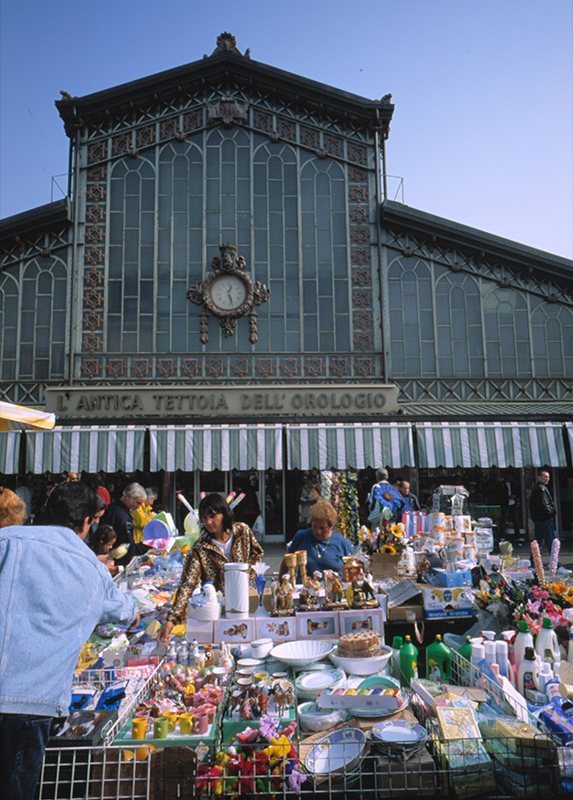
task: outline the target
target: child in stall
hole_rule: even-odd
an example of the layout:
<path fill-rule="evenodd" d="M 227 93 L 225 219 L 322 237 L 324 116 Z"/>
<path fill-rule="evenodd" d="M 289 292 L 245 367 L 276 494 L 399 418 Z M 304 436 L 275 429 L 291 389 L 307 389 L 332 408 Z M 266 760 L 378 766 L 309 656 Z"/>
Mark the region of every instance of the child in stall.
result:
<path fill-rule="evenodd" d="M 103 524 L 97 526 L 96 530 L 91 532 L 88 544 L 91 549 L 95 552 L 99 560 L 106 564 L 112 575 L 116 575 L 119 569 L 110 555 L 117 539 L 117 534 L 112 526 Z"/>

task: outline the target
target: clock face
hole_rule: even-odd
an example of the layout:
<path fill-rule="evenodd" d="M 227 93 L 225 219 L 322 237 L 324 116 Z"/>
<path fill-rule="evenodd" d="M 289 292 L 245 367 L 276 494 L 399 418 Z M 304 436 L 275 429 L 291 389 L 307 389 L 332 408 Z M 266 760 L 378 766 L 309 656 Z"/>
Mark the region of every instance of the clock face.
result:
<path fill-rule="evenodd" d="M 219 309 L 226 311 L 233 311 L 239 308 L 245 301 L 247 297 L 247 288 L 244 282 L 236 276 L 230 275 L 223 275 L 215 280 L 212 284 L 210 292 L 212 303 Z"/>

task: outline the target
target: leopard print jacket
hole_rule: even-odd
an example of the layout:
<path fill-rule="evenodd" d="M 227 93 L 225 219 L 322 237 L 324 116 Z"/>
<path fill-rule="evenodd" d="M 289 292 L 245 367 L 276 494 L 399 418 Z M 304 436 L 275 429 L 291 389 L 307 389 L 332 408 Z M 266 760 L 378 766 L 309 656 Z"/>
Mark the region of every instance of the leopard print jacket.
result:
<path fill-rule="evenodd" d="M 210 535 L 204 532 L 198 541 L 190 551 L 185 562 L 179 586 L 176 593 L 171 610 L 168 614 L 167 619 L 177 624 L 186 621 L 188 608 L 188 601 L 196 587 L 206 581 L 213 581 L 216 590 L 224 591 L 224 580 L 225 564 L 231 562 L 245 562 L 252 565 L 262 560 L 263 550 L 248 525 L 236 521 L 233 525 L 233 541 L 228 559 L 222 551 L 211 539 Z M 254 580 L 255 575 L 251 574 L 251 584 Z"/>

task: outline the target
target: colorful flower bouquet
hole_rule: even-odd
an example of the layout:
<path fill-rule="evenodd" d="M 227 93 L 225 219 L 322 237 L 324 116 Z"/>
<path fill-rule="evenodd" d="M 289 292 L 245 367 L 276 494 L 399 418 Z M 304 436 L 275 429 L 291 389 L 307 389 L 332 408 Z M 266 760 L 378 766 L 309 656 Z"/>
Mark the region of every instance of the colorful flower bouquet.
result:
<path fill-rule="evenodd" d="M 381 514 L 381 527 L 371 531 L 364 526 L 360 529 L 359 534 L 361 549 L 367 555 L 371 555 L 375 553 L 384 553 L 388 555 L 401 555 L 406 547 L 407 542 L 404 536 L 404 526 L 400 523 L 393 523 L 390 521 L 392 517 L 392 511 L 388 508 L 383 508 Z"/>

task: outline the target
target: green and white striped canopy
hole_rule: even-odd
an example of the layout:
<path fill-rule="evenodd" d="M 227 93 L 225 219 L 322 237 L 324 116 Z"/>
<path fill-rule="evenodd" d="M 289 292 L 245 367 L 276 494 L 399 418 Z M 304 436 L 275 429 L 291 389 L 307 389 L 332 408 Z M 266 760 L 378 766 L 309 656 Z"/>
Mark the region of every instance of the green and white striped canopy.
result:
<path fill-rule="evenodd" d="M 15 474 L 19 472 L 19 465 L 21 438 L 21 433 L 14 431 L 3 432 L 0 432 L 0 473 L 9 474 Z"/>
<path fill-rule="evenodd" d="M 501 468 L 514 467 L 567 466 L 562 423 L 540 422 L 448 422 L 415 423 L 418 448 L 418 467 L 423 468 L 487 467 L 496 465 Z"/>
<path fill-rule="evenodd" d="M 68 427 L 57 427 L 48 432 L 26 431 L 26 470 L 39 474 L 44 472 L 81 471 L 94 472 L 102 470 L 106 472 L 143 470 L 144 466 L 144 450 L 145 428 L 136 426 L 72 426 Z"/>
<path fill-rule="evenodd" d="M 150 426 L 150 471 L 164 470 L 173 471 L 177 469 L 188 471 L 199 469 L 205 471 L 215 470 L 248 469 L 264 470 L 268 468 L 282 469 L 282 424 L 255 425 L 243 424 L 228 425 L 160 426 Z"/>
<path fill-rule="evenodd" d="M 398 468 L 414 464 L 414 455 L 412 427 L 410 423 L 381 423 L 347 422 L 338 424 L 312 423 L 287 425 L 288 469 L 333 469 L 344 470 L 349 468 L 360 469 L 368 467 L 387 467 Z"/>

